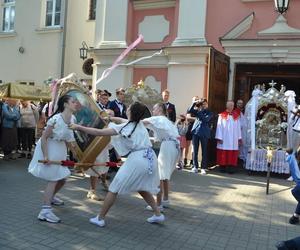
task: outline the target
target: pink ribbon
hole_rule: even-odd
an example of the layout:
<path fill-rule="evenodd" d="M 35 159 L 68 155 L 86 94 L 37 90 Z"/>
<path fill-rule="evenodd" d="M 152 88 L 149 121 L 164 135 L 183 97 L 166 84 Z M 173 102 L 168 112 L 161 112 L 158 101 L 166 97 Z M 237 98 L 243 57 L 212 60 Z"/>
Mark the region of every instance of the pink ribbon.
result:
<path fill-rule="evenodd" d="M 137 39 L 124 50 L 114 62 L 111 67 L 103 71 L 103 72 L 100 78 L 96 81 L 96 85 L 106 78 L 106 77 L 110 75 L 113 70 L 120 65 L 120 63 L 128 54 L 132 49 L 136 47 L 139 43 L 143 41 L 143 36 L 140 34 Z"/>
<path fill-rule="evenodd" d="M 57 98 L 58 90 L 58 85 L 59 81 L 57 80 L 53 80 L 50 86 L 51 94 L 51 102 L 49 104 L 48 113 L 49 118 L 53 112 L 54 105 Z"/>

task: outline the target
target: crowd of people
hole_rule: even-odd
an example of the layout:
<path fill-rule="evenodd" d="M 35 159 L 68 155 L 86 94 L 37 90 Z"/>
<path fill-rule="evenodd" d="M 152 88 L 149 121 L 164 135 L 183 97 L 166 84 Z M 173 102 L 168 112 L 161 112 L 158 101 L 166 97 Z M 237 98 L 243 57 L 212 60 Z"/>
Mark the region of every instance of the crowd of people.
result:
<path fill-rule="evenodd" d="M 107 180 L 109 167 L 101 166 L 85 171 L 86 175 L 90 177 L 90 187 L 86 198 L 104 202 L 98 214 L 90 219 L 90 223 L 102 227 L 106 225 L 106 216 L 119 194 L 138 192 L 146 202 L 146 209 L 153 211 L 153 215 L 146 220 L 150 223 L 160 223 L 165 220 L 164 209 L 170 206 L 169 194 L 170 188 L 169 182 L 176 167 L 180 170 L 189 167 L 193 173 L 207 174 L 209 161 L 208 152 L 208 145 L 210 140 L 216 140 L 216 163 L 222 172 L 233 174 L 239 162 L 245 163 L 247 153 L 243 145 L 245 130 L 244 104 L 242 100 L 237 101 L 236 106 L 232 100 L 227 101 L 225 110 L 218 115 L 209 110 L 208 102 L 205 98 L 193 97 L 192 102 L 185 114 L 180 114 L 177 118 L 175 105 L 169 102 L 170 93 L 167 89 L 162 92 L 162 103 L 155 104 L 152 111 L 152 117 L 144 118 L 148 107 L 136 101 L 127 107 L 124 103 L 125 91 L 122 87 L 115 91 L 116 98 L 110 102 L 111 93 L 106 90 L 96 90 L 96 103 L 108 116 L 101 117 L 108 120 L 108 127 L 103 129 L 87 127 L 78 124 L 74 115 L 78 108 L 77 102 L 72 96 L 66 95 L 60 97 L 55 112 L 48 118 L 48 104 L 42 103 L 36 104 L 30 101 L 19 101 L 9 98 L 0 103 L 1 119 L 1 146 L 3 153 L 3 161 L 15 160 L 17 157 L 31 159 L 28 170 L 33 175 L 47 181 L 44 193 L 42 206 L 37 219 L 53 223 L 57 223 L 61 221 L 59 217 L 53 213 L 52 206 L 61 206 L 65 203 L 55 195 L 64 185 L 67 178 L 71 173 L 69 168 L 58 165 L 56 161 L 65 160 L 70 153 L 76 158 L 74 131 L 80 131 L 87 134 L 112 137 L 111 141 L 96 158 L 95 163 L 108 162 L 121 162 L 121 157 L 125 156 L 126 160 L 117 172 L 108 186 Z M 298 202 L 296 209 L 289 221 L 290 224 L 298 224 L 300 220 L 300 172 L 295 153 L 292 149 L 287 149 L 287 161 L 290 167 L 290 171 L 296 185 L 292 190 L 292 194 Z M 282 241 L 277 244 L 277 249 L 293 249 L 288 247 L 300 245 L 299 237 L 288 241 Z M 96 193 L 97 185 L 99 178 L 107 195 L 104 197 Z M 152 149 L 155 142 L 159 142 L 159 146 L 155 151 Z M 198 155 L 201 147 L 201 160 L 199 165 Z M 148 135 L 152 134 L 153 138 Z"/>

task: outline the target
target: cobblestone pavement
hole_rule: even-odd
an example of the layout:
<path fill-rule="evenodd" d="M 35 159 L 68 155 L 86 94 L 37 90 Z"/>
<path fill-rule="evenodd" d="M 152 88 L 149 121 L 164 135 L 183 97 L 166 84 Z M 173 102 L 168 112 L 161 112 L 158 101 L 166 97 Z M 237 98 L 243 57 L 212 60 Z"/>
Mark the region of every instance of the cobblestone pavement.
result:
<path fill-rule="evenodd" d="M 145 203 L 136 193 L 129 196 L 119 196 L 117 201 L 109 213 L 106 220 L 107 224 L 106 228 L 98 228 L 88 223 L 88 219 L 97 213 L 102 203 L 94 201 L 86 200 L 86 196 L 89 180 L 78 175 L 72 175 L 59 196 L 65 201 L 65 207 L 55 208 L 55 213 L 63 219 L 61 224 L 52 224 L 38 221 L 37 216 L 40 208 L 42 195 L 45 183 L 27 173 L 28 160 L 17 160 L 7 162 L 0 159 L 0 249 L 62 249 L 184 249 L 188 250 L 197 249 L 239 249 L 275 249 L 274 245 L 279 240 L 284 240 L 300 235 L 300 226 L 288 225 L 288 220 L 295 207 L 296 203 L 290 192 L 292 184 L 281 177 L 276 176 L 272 178 L 270 188 L 270 195 L 265 195 L 265 176 L 256 174 L 249 175 L 242 171 L 233 175 L 221 174 L 216 171 L 210 171 L 208 176 L 203 176 L 184 171 L 176 171 L 172 177 L 171 186 L 172 191 L 170 197 L 172 203 L 170 209 L 165 209 L 166 221 L 163 225 L 151 225 L 146 222 L 146 218 L 151 216 L 151 212 L 145 211 Z M 104 194 L 99 184 L 98 191 Z"/>

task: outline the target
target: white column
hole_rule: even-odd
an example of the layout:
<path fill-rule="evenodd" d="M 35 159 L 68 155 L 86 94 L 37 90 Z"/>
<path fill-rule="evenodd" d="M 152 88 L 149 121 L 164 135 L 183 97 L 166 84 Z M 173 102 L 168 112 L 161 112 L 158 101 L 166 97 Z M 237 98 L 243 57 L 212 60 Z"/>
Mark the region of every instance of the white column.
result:
<path fill-rule="evenodd" d="M 179 5 L 178 29 L 177 37 L 174 41 L 172 45 L 175 46 L 204 45 L 208 44 L 207 43 L 205 37 L 206 12 L 207 6 L 207 0 L 180 0 Z"/>
<path fill-rule="evenodd" d="M 128 2 L 128 0 L 113 0 L 115 1 L 107 0 L 97 0 L 97 9 L 95 31 L 95 48 L 122 48 L 127 46 L 126 40 L 127 26 Z"/>
<path fill-rule="evenodd" d="M 229 76 L 228 93 L 228 100 L 232 100 L 233 99 L 234 83 L 235 67 L 236 63 L 232 61 L 230 61 Z"/>

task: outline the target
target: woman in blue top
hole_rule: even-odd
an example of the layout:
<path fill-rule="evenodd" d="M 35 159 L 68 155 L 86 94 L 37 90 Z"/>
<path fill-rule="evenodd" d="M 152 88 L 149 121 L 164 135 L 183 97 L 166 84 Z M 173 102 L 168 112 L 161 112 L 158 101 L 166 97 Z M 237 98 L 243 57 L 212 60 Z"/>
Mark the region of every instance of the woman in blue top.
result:
<path fill-rule="evenodd" d="M 13 99 L 7 99 L 2 108 L 2 133 L 1 141 L 2 147 L 4 154 L 4 160 L 15 159 L 15 158 L 12 153 L 13 150 L 16 149 L 18 143 L 17 132 L 17 123 L 20 118 L 20 112 L 19 108 L 17 104 L 17 100 Z"/>

